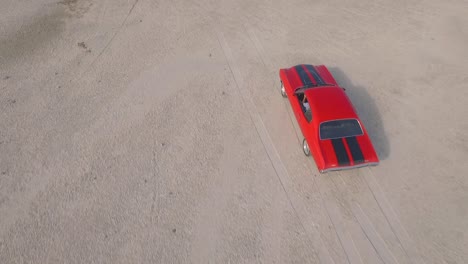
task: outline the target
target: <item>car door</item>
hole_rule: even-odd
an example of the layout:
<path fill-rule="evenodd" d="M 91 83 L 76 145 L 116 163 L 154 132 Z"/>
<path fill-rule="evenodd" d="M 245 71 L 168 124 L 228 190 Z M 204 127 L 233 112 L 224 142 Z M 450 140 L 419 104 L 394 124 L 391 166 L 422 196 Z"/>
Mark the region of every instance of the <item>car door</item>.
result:
<path fill-rule="evenodd" d="M 297 121 L 302 132 L 304 136 L 307 134 L 307 128 L 309 123 L 306 119 L 304 107 L 302 103 L 302 101 L 304 97 L 304 93 L 293 93 L 293 96 L 288 97 Z"/>
<path fill-rule="evenodd" d="M 314 114 L 312 111 L 312 106 L 310 105 L 308 106 L 304 106 L 302 110 L 302 117 L 301 115 L 303 130 L 303 134 L 306 139 L 313 157 L 316 159 L 318 154 L 320 153 L 319 146 L 318 137 L 315 124 L 314 121 Z M 309 101 L 307 97 L 308 96 L 304 94 L 303 101 L 301 102 L 305 103 L 309 103 Z"/>
<path fill-rule="evenodd" d="M 314 137 L 313 124 L 313 114 L 310 106 L 306 107 L 303 103 L 305 98 L 308 104 L 307 96 L 303 93 L 294 93 L 294 96 L 290 96 L 290 102 L 292 106 L 294 113 L 300 128 L 303 135 L 307 140 L 311 149 L 315 147 L 318 144 L 311 142 Z"/>

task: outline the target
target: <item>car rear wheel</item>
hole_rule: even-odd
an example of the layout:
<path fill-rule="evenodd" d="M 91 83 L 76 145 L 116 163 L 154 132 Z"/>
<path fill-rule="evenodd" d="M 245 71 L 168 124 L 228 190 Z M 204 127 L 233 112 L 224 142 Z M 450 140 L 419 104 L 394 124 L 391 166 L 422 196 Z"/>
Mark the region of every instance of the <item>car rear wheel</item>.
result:
<path fill-rule="evenodd" d="M 281 80 L 281 94 L 285 99 L 287 96 L 283 82 Z"/>
<path fill-rule="evenodd" d="M 310 156 L 310 150 L 307 142 L 305 138 L 303 140 L 303 151 L 306 156 Z"/>

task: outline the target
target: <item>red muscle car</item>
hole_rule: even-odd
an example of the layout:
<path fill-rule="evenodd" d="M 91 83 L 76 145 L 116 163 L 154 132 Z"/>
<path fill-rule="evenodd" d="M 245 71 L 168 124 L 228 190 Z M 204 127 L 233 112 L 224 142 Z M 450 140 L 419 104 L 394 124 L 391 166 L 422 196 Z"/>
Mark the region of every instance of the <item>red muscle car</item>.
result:
<path fill-rule="evenodd" d="M 306 156 L 312 154 L 319 171 L 323 173 L 328 171 L 348 169 L 379 164 L 379 159 L 365 128 L 343 88 L 339 86 L 325 65 L 311 65 L 301 64 L 290 68 L 280 69 L 279 73 L 281 81 L 281 95 L 288 98 L 300 128 L 304 137 L 303 142 L 303 151 Z"/>

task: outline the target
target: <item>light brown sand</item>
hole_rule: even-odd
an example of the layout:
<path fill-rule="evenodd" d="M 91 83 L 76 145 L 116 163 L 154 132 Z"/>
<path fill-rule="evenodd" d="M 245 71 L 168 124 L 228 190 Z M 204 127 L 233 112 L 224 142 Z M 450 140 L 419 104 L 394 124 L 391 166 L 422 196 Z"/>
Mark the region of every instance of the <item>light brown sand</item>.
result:
<path fill-rule="evenodd" d="M 468 117 L 468 3 L 464 1 L 369 1 L 236 1 L 64 0 L 17 1 L 0 0 L 0 263 L 385 263 L 468 263 Z M 326 64 L 349 95 L 370 133 L 381 160 L 380 166 L 320 175 L 313 162 L 302 154 L 300 136 L 289 106 L 279 93 L 278 69 L 300 63 Z"/>

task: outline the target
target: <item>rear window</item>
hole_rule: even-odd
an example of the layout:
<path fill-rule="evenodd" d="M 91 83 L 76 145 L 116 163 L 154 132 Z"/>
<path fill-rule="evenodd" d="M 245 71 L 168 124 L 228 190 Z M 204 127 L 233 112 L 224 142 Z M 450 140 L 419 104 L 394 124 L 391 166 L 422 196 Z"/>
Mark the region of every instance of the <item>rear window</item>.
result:
<path fill-rule="evenodd" d="M 320 124 L 320 140 L 339 138 L 356 136 L 364 134 L 359 123 L 356 119 L 347 119 L 345 120 L 336 120 L 324 122 Z"/>

